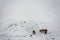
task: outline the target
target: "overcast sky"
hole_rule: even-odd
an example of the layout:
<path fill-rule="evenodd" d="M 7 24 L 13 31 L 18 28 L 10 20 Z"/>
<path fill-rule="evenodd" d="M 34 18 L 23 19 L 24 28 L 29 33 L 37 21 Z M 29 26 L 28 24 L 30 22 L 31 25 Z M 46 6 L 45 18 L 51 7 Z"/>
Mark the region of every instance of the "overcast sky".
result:
<path fill-rule="evenodd" d="M 59 16 L 60 18 L 60 1 L 58 0 L 0 0 L 0 21 L 3 20 L 4 21 L 6 19 L 10 18 L 18 20 L 19 19 L 29 19 L 36 20 L 40 20 L 48 22 L 57 22 L 58 21 L 60 23 L 59 19 L 60 20 Z"/>

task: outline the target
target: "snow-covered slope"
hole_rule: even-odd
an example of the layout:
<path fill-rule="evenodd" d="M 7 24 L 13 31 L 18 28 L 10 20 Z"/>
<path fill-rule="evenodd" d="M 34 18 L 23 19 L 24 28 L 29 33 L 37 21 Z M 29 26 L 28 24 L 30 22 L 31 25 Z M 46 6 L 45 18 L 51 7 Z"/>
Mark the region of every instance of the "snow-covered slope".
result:
<path fill-rule="evenodd" d="M 5 28 L 0 29 L 0 40 L 60 40 L 60 36 L 59 32 L 58 32 L 53 29 L 50 30 L 49 27 L 50 27 L 46 22 L 38 21 L 30 20 L 27 20 L 23 21 L 19 21 L 11 22 L 11 20 L 9 24 L 7 24 Z M 42 28 L 44 28 L 48 29 L 48 33 L 46 34 L 42 34 L 38 31 Z M 33 30 L 37 31 L 36 32 L 36 34 L 34 36 L 32 33 Z M 30 36 L 31 35 L 33 36 Z"/>

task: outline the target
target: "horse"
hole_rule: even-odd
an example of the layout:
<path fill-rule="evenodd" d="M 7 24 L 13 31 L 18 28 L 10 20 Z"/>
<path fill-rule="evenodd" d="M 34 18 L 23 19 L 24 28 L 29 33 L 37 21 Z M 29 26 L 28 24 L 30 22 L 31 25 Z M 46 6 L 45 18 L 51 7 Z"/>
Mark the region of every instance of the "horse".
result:
<path fill-rule="evenodd" d="M 49 30 L 45 29 L 40 29 L 39 32 L 46 34 L 47 34 L 47 31 Z"/>

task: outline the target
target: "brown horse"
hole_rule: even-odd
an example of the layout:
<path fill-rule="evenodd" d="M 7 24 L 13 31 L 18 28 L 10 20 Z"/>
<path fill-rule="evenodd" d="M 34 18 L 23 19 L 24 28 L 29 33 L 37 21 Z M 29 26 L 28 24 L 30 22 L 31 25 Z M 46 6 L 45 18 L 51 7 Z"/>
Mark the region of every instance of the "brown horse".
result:
<path fill-rule="evenodd" d="M 32 31 L 33 35 L 36 34 L 36 31 L 34 30 Z"/>
<path fill-rule="evenodd" d="M 45 29 L 40 29 L 39 32 L 46 34 L 47 34 L 47 31 L 49 30 Z"/>

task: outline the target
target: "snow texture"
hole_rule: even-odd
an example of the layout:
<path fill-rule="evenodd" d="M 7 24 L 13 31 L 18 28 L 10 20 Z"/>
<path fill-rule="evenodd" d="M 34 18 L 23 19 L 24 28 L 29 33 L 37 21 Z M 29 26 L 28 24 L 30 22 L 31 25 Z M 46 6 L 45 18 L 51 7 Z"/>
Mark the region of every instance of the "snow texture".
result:
<path fill-rule="evenodd" d="M 49 28 L 46 26 L 46 24 L 48 25 L 47 23 L 39 21 L 38 23 L 37 21 L 29 21 L 28 23 L 27 21 L 18 21 L 14 23 L 11 23 L 11 21 L 10 21 L 10 24 L 7 25 L 5 28 L 0 29 L 0 40 L 57 40 L 57 39 L 60 40 L 60 34 L 57 33 L 56 31 L 49 31 Z M 43 34 L 38 31 L 43 28 L 44 30 L 45 28 L 48 29 L 48 33 L 47 34 Z M 32 34 L 32 32 L 34 30 L 36 31 L 36 34 L 35 35 Z M 43 26 L 46 26 L 46 27 L 43 27 Z M 42 26 L 40 26 L 42 24 Z M 44 23 L 45 25 L 43 25 Z M 40 23 L 40 24 L 39 24 Z M 22 27 L 23 26 L 23 27 Z M 42 27 L 42 28 L 41 27 Z M 2 30 L 3 29 L 3 30 Z M 32 35 L 32 36 L 31 36 Z"/>

